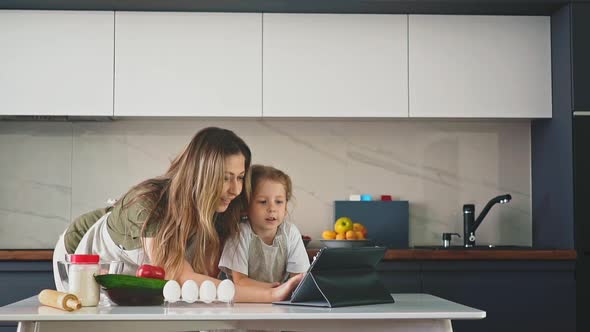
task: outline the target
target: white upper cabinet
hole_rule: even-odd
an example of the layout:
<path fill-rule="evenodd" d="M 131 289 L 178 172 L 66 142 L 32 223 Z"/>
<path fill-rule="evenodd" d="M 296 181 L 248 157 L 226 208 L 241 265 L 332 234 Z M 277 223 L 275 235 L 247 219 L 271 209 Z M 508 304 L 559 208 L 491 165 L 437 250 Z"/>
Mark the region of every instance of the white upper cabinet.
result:
<path fill-rule="evenodd" d="M 268 117 L 408 117 L 407 44 L 407 15 L 324 14 L 263 14 L 263 116 Z"/>
<path fill-rule="evenodd" d="M 0 115 L 113 116 L 113 78 L 114 12 L 40 11 L 0 10 Z"/>
<path fill-rule="evenodd" d="M 115 116 L 262 116 L 262 13 L 191 13 L 116 12 L 115 53 Z"/>
<path fill-rule="evenodd" d="M 552 117 L 551 78 L 550 17 L 525 16 L 459 16 L 437 15 L 409 15 L 409 103 L 410 117 L 539 118 Z"/>

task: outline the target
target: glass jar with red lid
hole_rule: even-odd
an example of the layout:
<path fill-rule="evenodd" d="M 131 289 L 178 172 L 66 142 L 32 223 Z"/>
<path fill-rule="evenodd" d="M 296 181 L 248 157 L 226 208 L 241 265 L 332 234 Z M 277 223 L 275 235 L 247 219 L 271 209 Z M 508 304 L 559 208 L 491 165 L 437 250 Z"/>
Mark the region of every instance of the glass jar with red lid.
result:
<path fill-rule="evenodd" d="M 70 264 L 68 276 L 69 280 L 69 287 L 68 292 L 77 296 L 83 306 L 95 306 L 98 304 L 100 297 L 100 291 L 98 283 L 94 280 L 94 275 L 98 274 L 100 269 L 99 260 L 100 259 L 99 255 L 89 254 L 74 254 L 68 256 Z"/>

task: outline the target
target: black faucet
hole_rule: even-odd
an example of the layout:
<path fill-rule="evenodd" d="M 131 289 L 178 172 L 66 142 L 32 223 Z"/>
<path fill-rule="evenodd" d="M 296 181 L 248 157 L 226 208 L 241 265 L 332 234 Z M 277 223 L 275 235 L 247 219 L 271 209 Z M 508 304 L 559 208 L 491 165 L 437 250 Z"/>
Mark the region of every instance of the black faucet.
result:
<path fill-rule="evenodd" d="M 494 205 L 497 203 L 503 204 L 509 202 L 512 198 L 510 194 L 506 194 L 495 197 L 489 201 L 481 212 L 479 216 L 474 221 L 475 205 L 473 204 L 467 204 L 463 205 L 464 229 L 464 247 L 471 247 L 475 246 L 475 232 L 482 222 L 485 217 L 492 207 Z"/>

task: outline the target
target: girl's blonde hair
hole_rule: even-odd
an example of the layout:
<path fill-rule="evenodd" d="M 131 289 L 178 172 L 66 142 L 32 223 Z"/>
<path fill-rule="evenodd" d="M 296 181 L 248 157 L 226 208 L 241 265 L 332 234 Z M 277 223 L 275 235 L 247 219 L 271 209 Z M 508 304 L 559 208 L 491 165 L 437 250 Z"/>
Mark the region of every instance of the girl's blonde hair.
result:
<path fill-rule="evenodd" d="M 197 273 L 210 275 L 217 270 L 217 264 L 223 244 L 228 237 L 237 234 L 240 213 L 250 196 L 249 175 L 251 153 L 247 144 L 232 131 L 214 127 L 210 127 L 199 131 L 185 148 L 172 162 L 166 173 L 160 177 L 149 179 L 137 185 L 128 192 L 136 194 L 126 205 L 131 204 L 139 199 L 147 201 L 152 208 L 142 228 L 142 234 L 145 239 L 146 225 L 155 224 L 157 230 L 153 237 L 151 252 L 151 264 L 163 267 L 170 279 L 175 279 L 180 275 L 189 242 L 194 243 L 195 250 L 191 266 Z M 222 195 L 224 180 L 225 158 L 236 155 L 245 156 L 245 167 L 246 175 L 242 192 L 230 204 L 224 213 L 216 213 Z"/>
<path fill-rule="evenodd" d="M 285 190 L 286 196 L 286 201 L 290 201 L 292 197 L 292 183 L 291 179 L 287 174 L 282 171 L 271 166 L 267 166 L 261 165 L 256 164 L 251 166 L 251 177 L 250 186 L 252 191 L 255 192 L 257 187 L 261 182 L 265 180 L 269 180 L 274 181 L 283 185 Z"/>

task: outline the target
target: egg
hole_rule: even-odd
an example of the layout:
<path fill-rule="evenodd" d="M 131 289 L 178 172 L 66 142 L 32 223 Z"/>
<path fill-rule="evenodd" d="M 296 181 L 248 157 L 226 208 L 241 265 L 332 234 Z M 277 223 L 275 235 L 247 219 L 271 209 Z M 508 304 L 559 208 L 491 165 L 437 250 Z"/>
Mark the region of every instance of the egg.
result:
<path fill-rule="evenodd" d="M 201 285 L 199 290 L 199 294 L 200 300 L 206 303 L 210 303 L 215 300 L 216 296 L 216 289 L 215 285 L 212 281 L 208 280 L 205 280 Z"/>
<path fill-rule="evenodd" d="M 176 302 L 180 299 L 181 293 L 181 288 L 179 284 L 174 280 L 169 280 L 164 286 L 163 291 L 163 295 L 166 302 L 172 303 Z"/>
<path fill-rule="evenodd" d="M 235 288 L 234 284 L 231 280 L 227 279 L 223 280 L 217 287 L 217 297 L 219 301 L 226 302 L 230 302 L 233 300 L 235 293 Z"/>
<path fill-rule="evenodd" d="M 186 280 L 182 286 L 181 290 L 182 300 L 185 302 L 189 303 L 193 303 L 198 300 L 199 290 L 197 283 L 193 280 Z"/>

